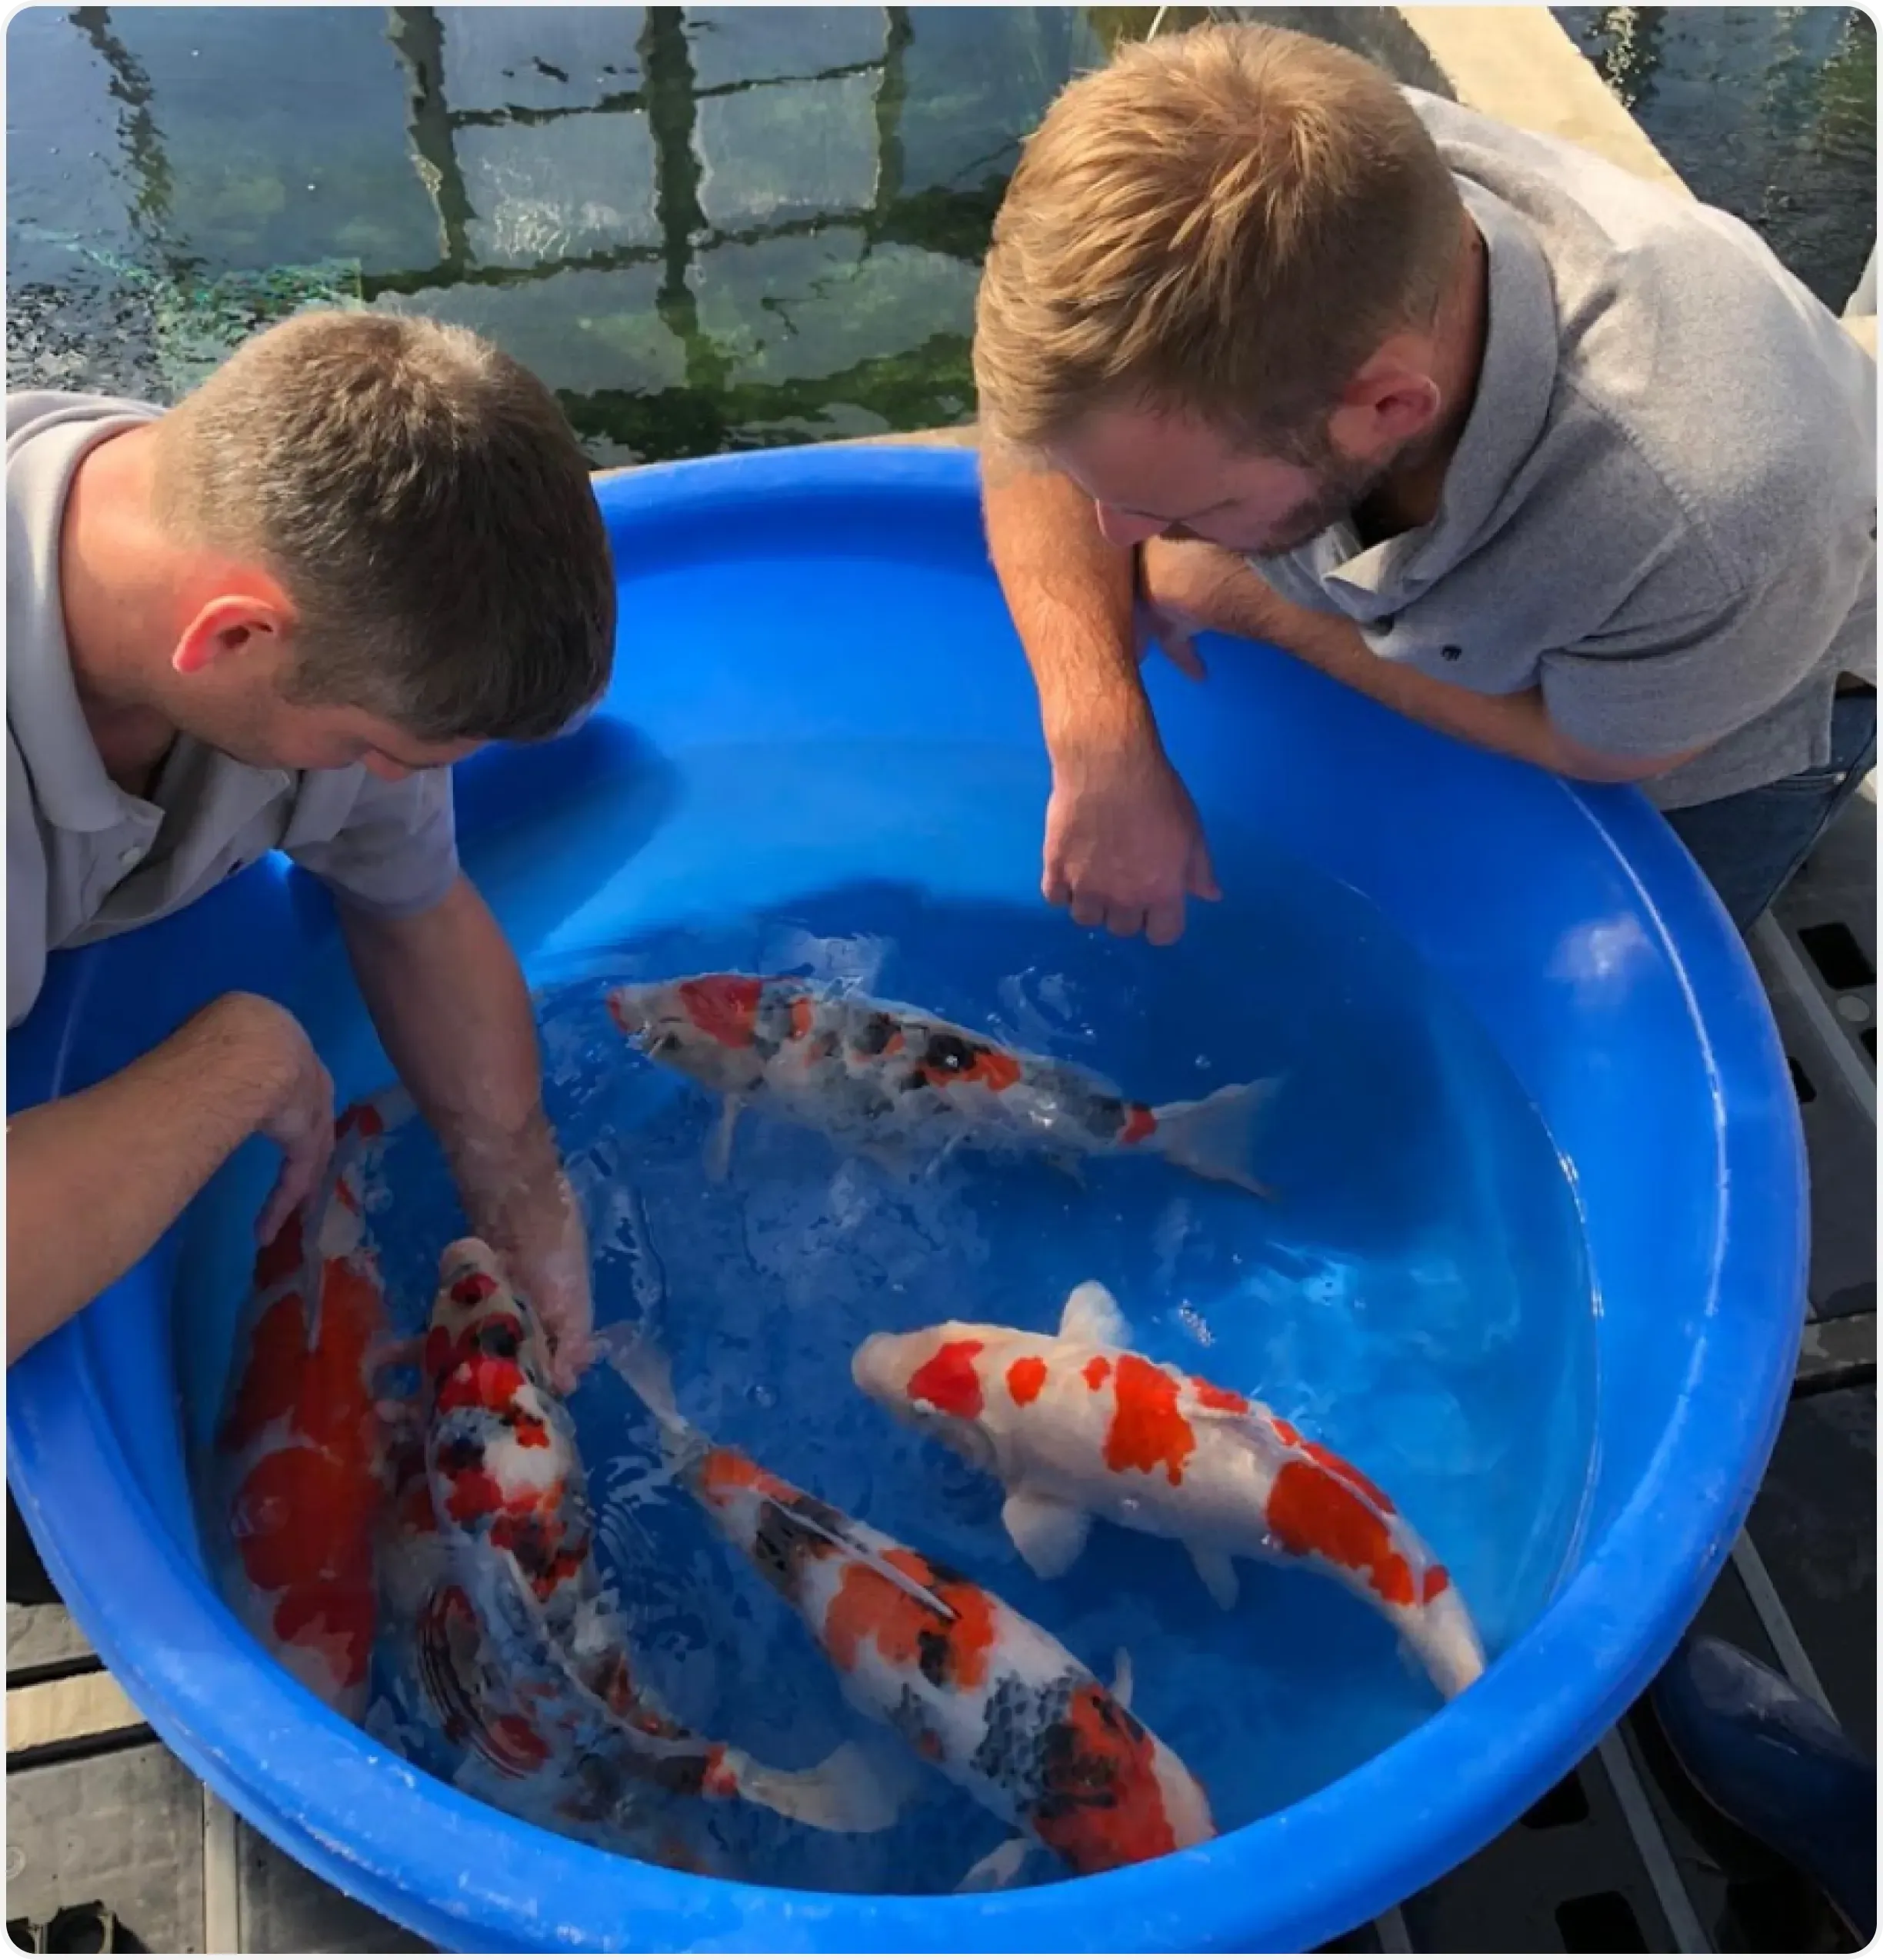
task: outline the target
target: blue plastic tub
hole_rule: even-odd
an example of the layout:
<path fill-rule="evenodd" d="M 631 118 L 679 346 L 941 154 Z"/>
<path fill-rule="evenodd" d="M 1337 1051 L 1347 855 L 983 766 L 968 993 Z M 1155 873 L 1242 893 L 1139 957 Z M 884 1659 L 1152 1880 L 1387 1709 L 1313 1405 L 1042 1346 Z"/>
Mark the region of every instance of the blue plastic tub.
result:
<path fill-rule="evenodd" d="M 832 1896 L 762 1889 L 647 1869 L 525 1827 L 418 1774 L 318 1705 L 244 1635 L 205 1580 L 188 1501 L 179 1382 L 223 1356 L 175 1352 L 168 1303 L 188 1225 L 8 1377 L 8 1478 L 57 1582 L 123 1686 L 188 1765 L 278 1844 L 326 1878 L 438 1945 L 475 1949 L 1290 1949 L 1314 1945 L 1389 1906 L 1475 1851 L 1573 1765 L 1645 1685 L 1701 1600 L 1748 1508 L 1783 1409 L 1802 1309 L 1805 1232 L 1801 1131 L 1784 1061 L 1753 968 L 1697 872 L 1649 806 L 1632 792 L 1577 790 L 1415 729 L 1272 652 L 1221 650 L 1208 689 L 1155 678 L 1170 747 L 1198 795 L 1368 895 L 1475 1009 L 1544 1116 L 1580 1191 L 1599 1297 L 1598 1465 L 1578 1560 L 1544 1612 L 1470 1692 L 1349 1775 L 1211 1845 L 1098 1878 L 976 1898 Z M 488 753 L 463 767 L 459 798 L 466 858 L 532 968 L 655 924 L 735 878 L 921 875 L 910 842 L 862 830 L 817 839 L 801 865 L 723 835 L 708 797 L 690 796 L 689 755 L 731 742 L 928 741 L 994 748 L 1046 782 L 1029 683 L 984 554 L 971 455 L 881 448 L 782 452 L 648 470 L 600 485 L 622 575 L 622 654 L 611 698 L 583 731 L 544 751 Z M 162 926 L 55 962 L 44 998 L 8 1046 L 13 1106 L 95 1080 L 230 986 L 275 992 L 305 1015 L 347 1088 L 383 1070 L 338 968 L 331 908 L 312 882 L 269 861 Z M 601 883 L 565 872 L 538 847 L 578 790 L 587 823 L 604 808 L 616 869 Z M 985 896 L 1037 903 L 1037 832 L 985 870 Z"/>

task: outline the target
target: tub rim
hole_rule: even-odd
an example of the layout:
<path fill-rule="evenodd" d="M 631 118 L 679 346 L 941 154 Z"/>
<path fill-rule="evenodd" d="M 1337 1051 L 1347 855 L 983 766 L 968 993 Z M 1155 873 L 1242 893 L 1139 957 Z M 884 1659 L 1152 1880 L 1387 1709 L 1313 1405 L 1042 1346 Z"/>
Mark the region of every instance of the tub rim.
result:
<path fill-rule="evenodd" d="M 1638 791 L 1562 787 L 1634 882 L 1644 924 L 1682 985 L 1708 1082 L 1725 1192 L 1696 1352 L 1671 1418 L 1628 1500 L 1584 1548 L 1582 1565 L 1475 1687 L 1377 1755 L 1298 1802 L 1188 1852 L 1077 1882 L 970 1897 L 804 1893 L 646 1868 L 519 1823 L 419 1772 L 329 1711 L 264 1653 L 157 1517 L 113 1432 L 94 1360 L 101 1317 L 88 1311 L 21 1359 L 8 1378 L 8 1481 L 55 1582 L 103 1660 L 158 1735 L 196 1774 L 272 1840 L 330 1882 L 435 1943 L 476 1950 L 491 1932 L 526 1950 L 618 1948 L 595 1925 L 632 1927 L 635 1948 L 1105 1950 L 1127 1923 L 1152 1948 L 1237 1949 L 1258 1917 L 1277 1945 L 1298 1948 L 1369 1920 L 1473 1853 L 1578 1762 L 1658 1671 L 1723 1563 L 1750 1506 L 1784 1416 L 1804 1306 L 1807 1235 L 1803 1136 L 1775 1025 L 1746 950 L 1698 871 Z M 596 482 L 609 524 L 808 494 L 971 492 L 979 465 L 971 452 L 888 445 L 757 452 L 652 466 Z M 176 1229 L 102 1298 L 140 1314 L 167 1315 Z M 519 1833 L 527 1845 L 528 1896 L 505 1882 L 520 1866 Z M 1681 942 L 1713 948 L 1698 970 L 1675 951 Z M 1721 1469 L 1721 1434 L 1734 1435 L 1738 1474 Z M 1475 1764 L 1471 1789 L 1456 1790 L 1458 1762 Z M 292 1735 L 285 1762 L 271 1760 L 271 1742 Z M 355 1842 L 368 1817 L 380 1851 Z M 1608 1678 L 1604 1694 L 1585 1697 L 1589 1675 Z M 1739 1190 L 1771 1196 L 1745 1210 Z M 1729 1109 L 1729 1085 L 1753 1092 Z"/>

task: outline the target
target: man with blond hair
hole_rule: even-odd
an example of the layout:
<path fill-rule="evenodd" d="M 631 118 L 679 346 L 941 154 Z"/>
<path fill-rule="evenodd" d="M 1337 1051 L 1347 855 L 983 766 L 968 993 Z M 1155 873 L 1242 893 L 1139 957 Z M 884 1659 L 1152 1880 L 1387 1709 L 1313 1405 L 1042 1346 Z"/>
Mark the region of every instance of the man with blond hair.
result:
<path fill-rule="evenodd" d="M 555 1336 L 565 1379 L 582 1360 L 591 1315 L 585 1235 L 543 1107 L 534 1016 L 517 958 L 456 859 L 449 766 L 484 742 L 548 738 L 597 699 L 612 668 L 615 599 L 610 552 L 580 448 L 549 391 L 515 362 L 462 328 L 364 314 L 311 314 L 257 335 L 177 407 L 40 391 L 8 395 L 7 421 L 8 1018 L 16 1026 L 41 992 L 48 953 L 126 932 L 184 907 L 272 848 L 284 851 L 332 892 L 354 972 L 386 1052 L 445 1149 L 473 1229 L 500 1248 Z M 8 1364 L 142 1257 L 238 1145 L 258 1132 L 281 1147 L 282 1170 L 257 1228 L 265 1239 L 317 1181 L 332 1142 L 332 1084 L 297 1022 L 272 1001 L 230 992 L 107 1080 L 12 1115 L 8 1128 Z"/>
<path fill-rule="evenodd" d="M 1028 144 L 998 215 L 978 299 L 975 360 L 984 438 L 984 506 L 991 552 L 1035 678 L 1053 772 L 1042 884 L 1080 922 L 1168 943 L 1182 931 L 1187 899 L 1219 895 L 1199 816 L 1164 750 L 1138 669 L 1144 633 L 1199 675 L 1188 635 L 1201 627 L 1271 642 L 1355 689 L 1453 737 L 1585 782 L 1636 782 L 1666 812 L 1743 927 L 1764 909 L 1875 757 L 1875 367 L 1744 225 L 1585 154 L 1395 84 L 1360 58 L 1298 34 L 1243 25 L 1135 46 L 1063 92 Z"/>

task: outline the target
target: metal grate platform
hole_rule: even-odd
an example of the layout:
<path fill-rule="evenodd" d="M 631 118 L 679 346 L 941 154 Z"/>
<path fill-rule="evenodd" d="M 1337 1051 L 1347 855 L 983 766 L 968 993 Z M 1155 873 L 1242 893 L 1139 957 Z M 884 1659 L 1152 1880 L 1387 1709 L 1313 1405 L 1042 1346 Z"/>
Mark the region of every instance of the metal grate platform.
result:
<path fill-rule="evenodd" d="M 1790 1410 L 1749 1524 L 1696 1622 L 1773 1664 L 1833 1710 L 1858 1745 L 1875 1754 L 1876 1710 L 1875 806 L 1867 785 L 1751 940 L 1800 1096 L 1814 1185 L 1810 1308 Z M 304 1872 L 205 1792 L 126 1710 L 63 1609 L 8 1608 L 9 1738 L 22 1695 L 36 1695 L 32 1734 L 57 1736 L 8 1760 L 6 1916 L 16 1945 L 32 1946 L 32 1925 L 51 1928 L 48 1951 L 95 1951 L 94 1903 L 115 1915 L 118 1950 L 264 1953 L 422 1952 L 425 1945 Z M 1811 1952 L 1850 1950 L 1850 1942 L 1801 1879 L 1708 1811 L 1672 1766 L 1650 1715 L 1639 1705 L 1580 1766 L 1483 1852 L 1389 1914 L 1323 1948 L 1337 1952 Z"/>

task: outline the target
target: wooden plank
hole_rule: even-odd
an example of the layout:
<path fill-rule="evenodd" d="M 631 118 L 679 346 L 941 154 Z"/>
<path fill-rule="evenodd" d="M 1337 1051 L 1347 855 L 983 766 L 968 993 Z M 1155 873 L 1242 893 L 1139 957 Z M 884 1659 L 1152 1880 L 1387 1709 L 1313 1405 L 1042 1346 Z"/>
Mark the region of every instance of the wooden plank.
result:
<path fill-rule="evenodd" d="M 6 1701 L 6 1751 L 9 1757 L 57 1745 L 95 1739 L 143 1726 L 145 1719 L 111 1675 L 102 1671 L 8 1689 Z"/>

